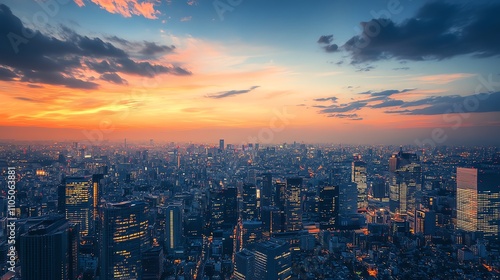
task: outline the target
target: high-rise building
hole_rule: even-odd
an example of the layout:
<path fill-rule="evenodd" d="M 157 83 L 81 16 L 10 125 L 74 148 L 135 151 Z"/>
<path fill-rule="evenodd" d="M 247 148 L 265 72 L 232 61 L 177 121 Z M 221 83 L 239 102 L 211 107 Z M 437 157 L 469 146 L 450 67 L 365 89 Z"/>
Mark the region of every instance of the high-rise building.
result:
<path fill-rule="evenodd" d="M 118 279 L 135 279 L 142 280 L 142 253 L 149 248 L 149 238 L 147 232 L 148 226 L 147 211 L 147 203 L 141 201 L 127 202 L 117 203 L 108 203 L 103 206 L 101 210 L 102 220 L 102 228 L 100 241 L 101 245 L 100 267 L 101 279 L 105 280 Z"/>
<path fill-rule="evenodd" d="M 417 163 L 410 163 L 412 164 L 405 165 L 399 169 L 392 175 L 390 187 L 390 200 L 389 206 L 391 212 L 406 215 L 407 212 L 414 212 L 418 203 L 417 198 L 418 193 L 421 191 L 422 183 L 422 167 Z"/>
<path fill-rule="evenodd" d="M 81 237 L 87 236 L 93 227 L 93 217 L 92 219 L 93 204 L 92 177 L 65 177 L 62 183 L 59 187 L 59 212 L 65 215 L 65 216 L 71 223 L 78 224 Z"/>
<path fill-rule="evenodd" d="M 163 250 L 161 246 L 155 246 L 150 248 L 143 252 L 142 265 L 143 270 L 142 273 L 142 280 L 157 280 L 161 279 L 163 272 L 163 260 L 164 256 L 163 254 Z"/>
<path fill-rule="evenodd" d="M 69 223 L 64 217 L 64 215 L 52 215 L 33 218 L 29 221 L 30 225 L 26 232 L 20 235 L 20 250 L 19 254 L 22 273 L 22 279 L 29 280 L 51 280 L 55 279 L 68 280 L 72 280 L 77 278 L 78 268 L 78 251 L 79 235 L 77 230 L 78 225 Z"/>
<path fill-rule="evenodd" d="M 232 229 L 236 226 L 238 219 L 238 212 L 237 189 L 235 188 L 227 188 L 222 190 L 210 191 L 210 214 L 209 219 L 210 223 L 210 227 L 213 231 L 223 229 Z"/>
<path fill-rule="evenodd" d="M 242 196 L 241 194 L 242 200 L 242 205 L 241 216 L 242 220 L 251 220 L 256 219 L 258 218 L 257 205 L 257 190 L 255 184 L 247 183 L 245 184 L 244 184 L 242 189 L 243 191 Z"/>
<path fill-rule="evenodd" d="M 261 198 L 261 207 L 268 206 L 270 206 L 272 202 L 273 194 L 272 174 L 270 173 L 266 173 L 262 175 L 262 179 Z"/>
<path fill-rule="evenodd" d="M 349 215 L 357 213 L 357 184 L 353 182 L 344 182 L 339 185 L 339 215 Z"/>
<path fill-rule="evenodd" d="M 335 228 L 339 212 L 339 188 L 336 186 L 320 186 L 318 195 L 319 199 L 318 203 L 318 207 L 320 226 L 323 229 L 331 229 Z"/>
<path fill-rule="evenodd" d="M 224 150 L 224 139 L 220 139 L 219 142 L 219 150 L 222 151 Z"/>
<path fill-rule="evenodd" d="M 241 280 L 253 280 L 255 276 L 255 257 L 254 253 L 246 249 L 243 249 L 235 254 L 234 261 L 234 271 L 233 273 L 234 279 Z"/>
<path fill-rule="evenodd" d="M 287 178 L 286 188 L 285 203 L 285 226 L 287 231 L 302 230 L 302 211 L 301 198 L 302 178 L 298 177 L 299 178 Z"/>
<path fill-rule="evenodd" d="M 457 211 L 457 228 L 465 231 L 474 232 L 478 231 L 483 232 L 485 237 L 498 240 L 500 223 L 500 173 L 496 171 L 472 168 L 457 168 L 457 191 L 456 195 Z"/>
<path fill-rule="evenodd" d="M 255 274 L 253 279 L 260 280 L 282 280 L 291 279 L 291 254 L 289 245 L 286 241 L 275 239 L 271 239 L 266 241 L 255 244 L 254 252 L 255 256 Z"/>
<path fill-rule="evenodd" d="M 165 210 L 166 221 L 165 226 L 166 226 L 165 235 L 165 241 L 166 247 L 169 253 L 170 253 L 182 246 L 183 242 L 182 238 L 183 238 L 182 234 L 183 230 L 183 207 L 181 203 L 173 203 L 167 206 Z"/>
<path fill-rule="evenodd" d="M 367 172 L 366 163 L 362 161 L 358 160 L 357 161 L 353 161 L 352 166 L 352 174 L 351 178 L 352 182 L 357 183 L 357 208 L 360 209 L 367 208 L 368 204 L 367 187 Z"/>

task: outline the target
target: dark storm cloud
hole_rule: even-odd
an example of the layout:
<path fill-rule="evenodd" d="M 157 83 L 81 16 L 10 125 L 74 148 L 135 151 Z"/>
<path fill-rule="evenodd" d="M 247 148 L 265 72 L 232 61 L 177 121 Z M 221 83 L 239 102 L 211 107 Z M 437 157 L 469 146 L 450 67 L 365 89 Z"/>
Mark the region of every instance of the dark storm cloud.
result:
<path fill-rule="evenodd" d="M 114 35 L 112 36 L 106 36 L 105 39 L 110 41 L 118 43 L 124 45 L 129 45 L 131 44 L 128 40 L 118 37 Z"/>
<path fill-rule="evenodd" d="M 208 95 L 209 98 L 219 99 L 228 97 L 232 96 L 237 95 L 248 93 L 259 87 L 260 86 L 252 86 L 251 88 L 244 90 L 233 90 L 216 93 L 217 94 Z"/>
<path fill-rule="evenodd" d="M 400 23 L 396 23 L 389 19 L 375 19 L 361 23 L 362 34 L 351 37 L 341 48 L 350 54 L 352 64 L 363 63 L 390 59 L 419 61 L 428 60 L 441 60 L 460 55 L 472 55 L 478 57 L 491 57 L 500 55 L 500 16 L 500 3 L 494 2 L 481 6 L 476 4 L 464 5 L 439 1 L 424 4 L 414 16 Z"/>
<path fill-rule="evenodd" d="M 172 52 L 175 48 L 175 46 L 157 45 L 156 43 L 152 42 L 146 42 L 148 41 L 144 42 L 144 47 L 138 52 L 140 53 L 147 56 L 153 56 L 159 54 L 167 53 Z"/>
<path fill-rule="evenodd" d="M 100 79 L 113 83 L 117 84 L 121 84 L 125 85 L 128 84 L 126 80 L 122 79 L 118 74 L 114 73 L 105 73 L 100 76 Z"/>
<path fill-rule="evenodd" d="M 327 101 L 329 101 L 336 102 L 338 98 L 334 96 L 331 97 L 321 98 L 314 99 L 314 101 L 322 102 Z"/>
<path fill-rule="evenodd" d="M 17 78 L 21 81 L 36 83 L 62 85 L 70 88 L 91 89 L 97 89 L 99 85 L 91 81 L 78 78 L 84 65 L 101 74 L 119 72 L 151 77 L 159 74 L 190 75 L 189 70 L 176 66 L 166 66 L 153 64 L 145 61 L 137 62 L 130 58 L 126 51 L 116 47 L 112 43 L 106 42 L 98 38 L 92 38 L 80 35 L 67 27 L 61 26 L 62 31 L 59 38 L 44 34 L 39 31 L 26 28 L 18 17 L 16 17 L 6 5 L 0 4 L 0 37 L 5 39 L 0 40 L 0 66 L 4 69 L 11 68 L 10 73 L 6 71 L 0 71 L 0 78 L 10 77 L 10 79 Z M 162 49 L 166 46 L 150 45 L 145 43 L 153 53 L 155 46 Z M 114 41 L 119 40 L 118 36 L 113 36 Z"/>

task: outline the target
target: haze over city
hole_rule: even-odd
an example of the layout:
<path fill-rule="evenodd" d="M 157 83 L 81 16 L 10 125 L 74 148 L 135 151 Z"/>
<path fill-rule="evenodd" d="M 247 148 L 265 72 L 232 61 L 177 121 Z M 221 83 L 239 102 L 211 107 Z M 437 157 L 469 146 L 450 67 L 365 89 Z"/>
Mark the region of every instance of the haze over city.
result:
<path fill-rule="evenodd" d="M 440 2 L 424 1 L 294 1 L 169 1 L 14 1 L 6 0 L 0 6 L 0 98 L 3 105 L 0 111 L 0 138 L 7 140 L 31 140 L 120 141 L 124 139 L 146 141 L 218 142 L 219 137 L 236 144 L 244 142 L 277 143 L 288 142 L 370 144 L 417 144 L 433 138 L 435 144 L 498 144 L 500 96 L 499 55 L 500 4 L 494 1 L 466 1 Z"/>

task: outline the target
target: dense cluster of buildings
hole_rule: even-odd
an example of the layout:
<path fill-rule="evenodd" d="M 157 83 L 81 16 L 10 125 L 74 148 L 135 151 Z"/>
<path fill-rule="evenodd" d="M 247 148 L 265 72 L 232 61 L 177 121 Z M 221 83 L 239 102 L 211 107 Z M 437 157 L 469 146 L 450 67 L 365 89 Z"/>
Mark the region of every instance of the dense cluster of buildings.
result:
<path fill-rule="evenodd" d="M 2 279 L 48 280 L 61 279 L 158 279 L 498 279 L 500 275 L 500 151 L 494 147 L 440 147 L 425 149 L 415 147 L 284 144 L 263 146 L 258 144 L 232 145 L 221 139 L 218 145 L 136 143 L 104 143 L 92 146 L 76 143 L 0 143 L 0 174 L 6 179 L 0 181 L 0 264 Z M 8 206 L 9 174 L 15 177 L 15 211 L 8 211 Z M 15 231 L 9 230 L 9 223 L 15 223 Z M 11 245 L 16 256 L 11 258 Z"/>

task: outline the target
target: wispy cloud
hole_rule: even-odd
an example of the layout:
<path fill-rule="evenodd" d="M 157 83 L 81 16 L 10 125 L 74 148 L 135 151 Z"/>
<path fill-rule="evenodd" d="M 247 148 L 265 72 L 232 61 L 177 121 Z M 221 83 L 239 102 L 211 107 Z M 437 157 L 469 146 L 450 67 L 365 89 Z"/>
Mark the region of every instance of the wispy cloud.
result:
<path fill-rule="evenodd" d="M 248 89 L 244 90 L 233 90 L 221 92 L 215 94 L 211 94 L 206 97 L 217 99 L 219 99 L 243 94 L 248 93 L 259 87 L 260 86 L 253 86 Z"/>
<path fill-rule="evenodd" d="M 159 2 L 154 0 L 143 0 L 145 1 L 133 0 L 89 0 L 93 3 L 97 5 L 101 8 L 111 13 L 115 14 L 119 14 L 125 17 L 130 17 L 133 15 L 142 16 L 149 19 L 157 19 L 157 17 L 161 12 L 154 7 Z M 83 7 L 87 1 L 81 0 L 73 0 L 79 7 Z"/>

